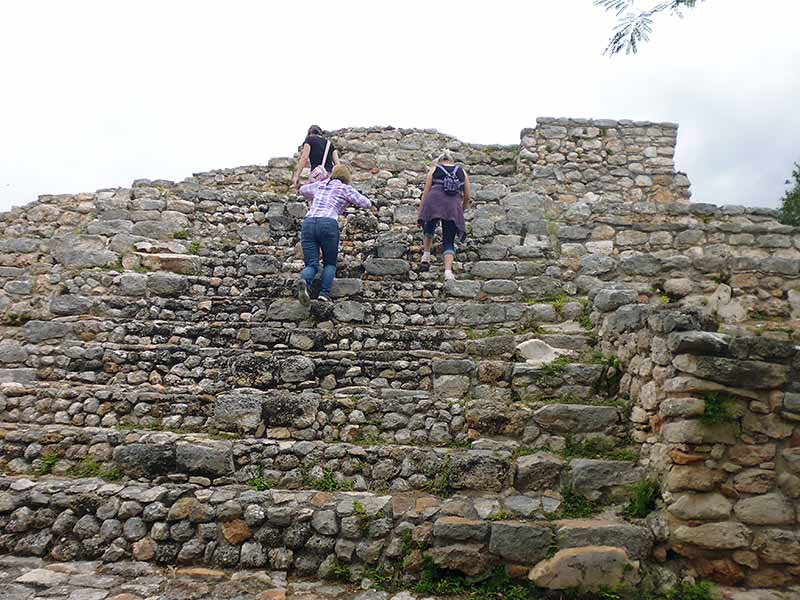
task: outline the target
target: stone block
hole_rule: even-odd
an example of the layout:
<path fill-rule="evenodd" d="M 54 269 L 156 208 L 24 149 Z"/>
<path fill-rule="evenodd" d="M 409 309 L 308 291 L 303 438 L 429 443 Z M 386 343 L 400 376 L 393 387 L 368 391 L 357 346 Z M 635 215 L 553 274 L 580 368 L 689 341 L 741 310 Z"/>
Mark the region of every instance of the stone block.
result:
<path fill-rule="evenodd" d="M 551 453 L 543 451 L 520 457 L 516 460 L 514 484 L 515 488 L 520 491 L 544 490 L 556 488 L 566 463 L 563 459 Z"/>
<path fill-rule="evenodd" d="M 229 431 L 263 435 L 266 419 L 264 407 L 266 396 L 264 392 L 250 388 L 241 388 L 218 396 L 214 399 L 213 423 L 216 428 L 223 431 Z"/>
<path fill-rule="evenodd" d="M 550 527 L 520 522 L 496 522 L 491 524 L 491 535 L 489 543 L 489 551 L 494 554 L 508 561 L 518 564 L 534 565 L 547 556 L 552 538 L 552 532 Z"/>
<path fill-rule="evenodd" d="M 471 520 L 460 517 L 451 516 L 438 518 L 434 524 L 433 532 L 435 537 L 442 538 L 453 541 L 463 541 L 484 542 L 488 536 L 489 530 L 488 522 L 476 520 Z"/>
<path fill-rule="evenodd" d="M 368 274 L 378 276 L 399 276 L 407 274 L 410 270 L 411 266 L 409 262 L 405 260 L 397 258 L 383 258 L 369 257 L 364 264 L 365 269 Z"/>
<path fill-rule="evenodd" d="M 176 468 L 178 472 L 214 478 L 233 474 L 232 443 L 228 441 L 213 441 L 195 442 L 177 442 L 175 450 Z"/>
<path fill-rule="evenodd" d="M 622 522 L 607 521 L 600 519 L 579 519 L 559 522 L 556 533 L 556 538 L 559 548 L 571 548 L 597 545 L 623 548 L 631 559 L 644 560 L 650 558 L 655 538 L 649 528 Z"/>
<path fill-rule="evenodd" d="M 671 540 L 672 544 L 689 544 L 711 550 L 733 550 L 749 546 L 751 532 L 745 525 L 735 522 L 719 522 L 706 524 L 694 527 L 686 526 L 677 527 L 672 533 Z"/>
<path fill-rule="evenodd" d="M 620 422 L 620 416 L 617 408 L 610 406 L 600 406 L 569 404 L 551 404 L 538 409 L 534 414 L 534 421 L 544 430 L 550 433 L 561 433 L 565 434 L 593 432 L 602 432 Z"/>
<path fill-rule="evenodd" d="M 587 591 L 597 591 L 603 588 L 612 588 L 639 583 L 639 561 L 630 561 L 624 549 L 607 546 L 590 546 L 581 548 L 570 548 L 561 550 L 552 558 L 541 562 L 531 570 L 529 577 L 537 586 L 553 590 L 575 589 Z"/>

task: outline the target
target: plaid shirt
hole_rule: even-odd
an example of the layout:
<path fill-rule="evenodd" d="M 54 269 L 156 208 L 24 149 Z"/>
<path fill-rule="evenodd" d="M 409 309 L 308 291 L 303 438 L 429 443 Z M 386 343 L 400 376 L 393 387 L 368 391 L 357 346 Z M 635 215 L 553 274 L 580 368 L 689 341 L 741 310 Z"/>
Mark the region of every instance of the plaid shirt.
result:
<path fill-rule="evenodd" d="M 308 184 L 301 187 L 300 192 L 306 199 L 314 200 L 305 217 L 316 217 L 337 219 L 339 215 L 343 213 L 349 204 L 367 209 L 371 207 L 371 201 L 361 194 L 351 186 L 334 179 L 329 179 Z"/>

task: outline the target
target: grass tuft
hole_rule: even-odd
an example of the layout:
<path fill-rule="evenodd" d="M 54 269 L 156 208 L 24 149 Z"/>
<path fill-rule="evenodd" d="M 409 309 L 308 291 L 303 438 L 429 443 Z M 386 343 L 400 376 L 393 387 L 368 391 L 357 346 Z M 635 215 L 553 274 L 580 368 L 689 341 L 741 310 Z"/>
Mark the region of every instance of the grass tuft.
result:
<path fill-rule="evenodd" d="M 712 426 L 735 422 L 737 417 L 732 410 L 733 400 L 728 396 L 722 395 L 716 392 L 710 392 L 704 395 L 705 409 L 699 420 L 706 426 Z"/>
<path fill-rule="evenodd" d="M 614 441 L 602 438 L 589 438 L 579 442 L 568 439 L 566 447 L 561 453 L 565 459 L 582 458 L 587 458 L 626 461 L 637 461 L 640 455 L 634 450 L 630 448 L 618 447 Z"/>
<path fill-rule="evenodd" d="M 53 469 L 60 459 L 60 457 L 57 453 L 48 452 L 40 456 L 41 464 L 34 472 L 35 475 L 40 476 L 51 474 Z"/>
<path fill-rule="evenodd" d="M 271 489 L 276 484 L 273 480 L 260 475 L 252 479 L 248 483 L 248 485 L 257 491 L 266 491 Z"/>
<path fill-rule="evenodd" d="M 104 467 L 93 458 L 87 455 L 82 462 L 70 468 L 67 474 L 73 477 L 86 478 L 97 477 L 109 481 L 117 481 L 123 477 L 123 473 L 116 467 Z"/>
<path fill-rule="evenodd" d="M 653 479 L 643 479 L 632 486 L 631 490 L 632 496 L 628 504 L 623 511 L 623 515 L 633 518 L 644 518 L 656 509 L 656 503 L 660 493 L 660 487 L 658 482 Z"/>
<path fill-rule="evenodd" d="M 335 473 L 330 469 L 326 470 L 321 478 L 314 478 L 309 476 L 305 477 L 304 482 L 305 487 L 321 491 L 333 492 L 338 491 L 352 491 L 355 486 L 354 481 L 346 480 L 339 481 L 336 477 Z"/>
<path fill-rule="evenodd" d="M 562 503 L 560 509 L 560 516 L 563 518 L 587 518 L 593 516 L 599 509 L 599 504 L 574 491 L 571 486 L 562 489 Z"/>

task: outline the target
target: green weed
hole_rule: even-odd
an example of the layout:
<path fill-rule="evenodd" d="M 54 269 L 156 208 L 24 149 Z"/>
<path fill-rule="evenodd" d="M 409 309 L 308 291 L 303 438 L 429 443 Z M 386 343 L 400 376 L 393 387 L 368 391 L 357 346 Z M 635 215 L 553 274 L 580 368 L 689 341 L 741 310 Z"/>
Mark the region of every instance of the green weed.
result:
<path fill-rule="evenodd" d="M 647 478 L 640 481 L 633 485 L 631 489 L 632 496 L 628 504 L 623 511 L 623 515 L 634 518 L 643 518 L 655 510 L 657 500 L 660 494 L 660 488 L 659 484 L 656 480 Z"/>
<path fill-rule="evenodd" d="M 681 584 L 670 590 L 656 600 L 712 600 L 715 596 L 715 587 L 711 582 L 701 581 L 693 584 Z"/>
<path fill-rule="evenodd" d="M 359 523 L 359 527 L 362 534 L 365 534 L 369 528 L 371 523 L 378 518 L 377 514 L 370 515 L 366 510 L 363 504 L 358 501 L 354 501 L 353 505 L 354 515 L 357 519 Z"/>
<path fill-rule="evenodd" d="M 331 569 L 330 574 L 330 578 L 337 581 L 346 582 L 350 582 L 352 575 L 351 570 L 347 566 L 340 564 L 337 560 Z"/>
<path fill-rule="evenodd" d="M 567 487 L 562 490 L 562 503 L 560 509 L 560 516 L 563 518 L 587 518 L 592 516 L 599 510 L 599 506 L 597 502 L 590 500 L 584 496 L 574 491 L 573 487 Z"/>
<path fill-rule="evenodd" d="M 499 330 L 495 327 L 491 327 L 485 330 L 476 330 L 467 326 L 464 330 L 468 340 L 474 340 L 497 336 Z"/>
<path fill-rule="evenodd" d="M 736 417 L 731 408 L 733 401 L 730 397 L 714 392 L 710 392 L 704 395 L 705 410 L 703 414 L 700 418 L 701 423 L 707 426 L 712 426 L 734 422 L 736 421 Z"/>
<path fill-rule="evenodd" d="M 60 459 L 60 457 L 57 453 L 48 452 L 40 456 L 41 464 L 34 472 L 35 475 L 40 476 L 51 474 L 53 469 Z"/>
<path fill-rule="evenodd" d="M 347 480 L 339 481 L 331 469 L 325 470 L 322 478 L 314 478 L 307 475 L 304 479 L 304 486 L 315 490 L 331 492 L 340 491 L 352 491 L 354 488 L 354 482 Z"/>
<path fill-rule="evenodd" d="M 370 580 L 375 588 L 382 591 L 393 592 L 400 590 L 403 586 L 402 578 L 403 574 L 402 570 L 398 569 L 393 566 L 384 564 L 379 564 L 378 566 L 365 570 L 364 577 Z"/>
<path fill-rule="evenodd" d="M 579 442 L 575 442 L 568 438 L 566 447 L 561 453 L 565 459 L 582 458 L 588 458 L 612 460 L 625 461 L 634 461 L 638 460 L 639 456 L 635 450 L 628 448 L 621 448 L 616 445 L 615 441 L 603 438 L 589 438 Z"/>
<path fill-rule="evenodd" d="M 487 578 L 476 582 L 468 579 L 460 573 L 439 568 L 429 561 L 415 590 L 420 594 L 440 596 L 460 596 L 469 600 L 534 600 L 543 597 L 539 590 L 530 582 L 523 580 L 515 580 L 510 577 L 504 568 L 498 566 Z"/>
<path fill-rule="evenodd" d="M 569 356 L 560 356 L 551 362 L 540 367 L 537 374 L 537 379 L 542 380 L 546 378 L 556 377 L 560 375 L 565 371 L 567 366 L 573 363 L 573 358 Z"/>
<path fill-rule="evenodd" d="M 270 490 L 276 484 L 273 480 L 260 475 L 252 479 L 248 483 L 248 485 L 257 491 L 263 491 Z"/>
<path fill-rule="evenodd" d="M 175 232 L 173 236 L 174 239 L 181 240 L 187 240 L 189 236 L 189 232 L 186 230 L 180 230 L 176 232 Z"/>
<path fill-rule="evenodd" d="M 116 467 L 104 467 L 93 458 L 87 455 L 82 462 L 72 467 L 68 470 L 67 474 L 73 477 L 85 478 L 98 477 L 105 480 L 114 481 L 121 479 L 123 476 L 122 472 Z"/>
<path fill-rule="evenodd" d="M 453 469 L 449 456 L 439 467 L 428 473 L 432 479 L 428 482 L 427 491 L 438 496 L 449 496 L 453 494 L 454 490 L 452 483 L 454 476 Z"/>
<path fill-rule="evenodd" d="M 486 518 L 487 521 L 499 521 L 509 519 L 511 515 L 506 509 L 502 508 L 489 514 Z"/>
<path fill-rule="evenodd" d="M 450 448 L 459 449 L 468 449 L 472 447 L 472 442 L 467 439 L 461 440 L 454 440 L 445 445 Z"/>

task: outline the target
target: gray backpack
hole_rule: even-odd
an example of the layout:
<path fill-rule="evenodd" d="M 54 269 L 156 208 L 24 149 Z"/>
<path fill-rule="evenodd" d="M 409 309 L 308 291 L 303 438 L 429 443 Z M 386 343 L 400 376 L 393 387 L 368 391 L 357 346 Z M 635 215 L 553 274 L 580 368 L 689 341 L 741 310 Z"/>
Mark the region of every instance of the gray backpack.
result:
<path fill-rule="evenodd" d="M 449 171 L 442 166 L 437 164 L 437 166 L 444 174 L 442 185 L 444 192 L 448 195 L 455 195 L 461 192 L 464 185 L 458 176 L 458 166 L 454 167 L 452 172 Z"/>

